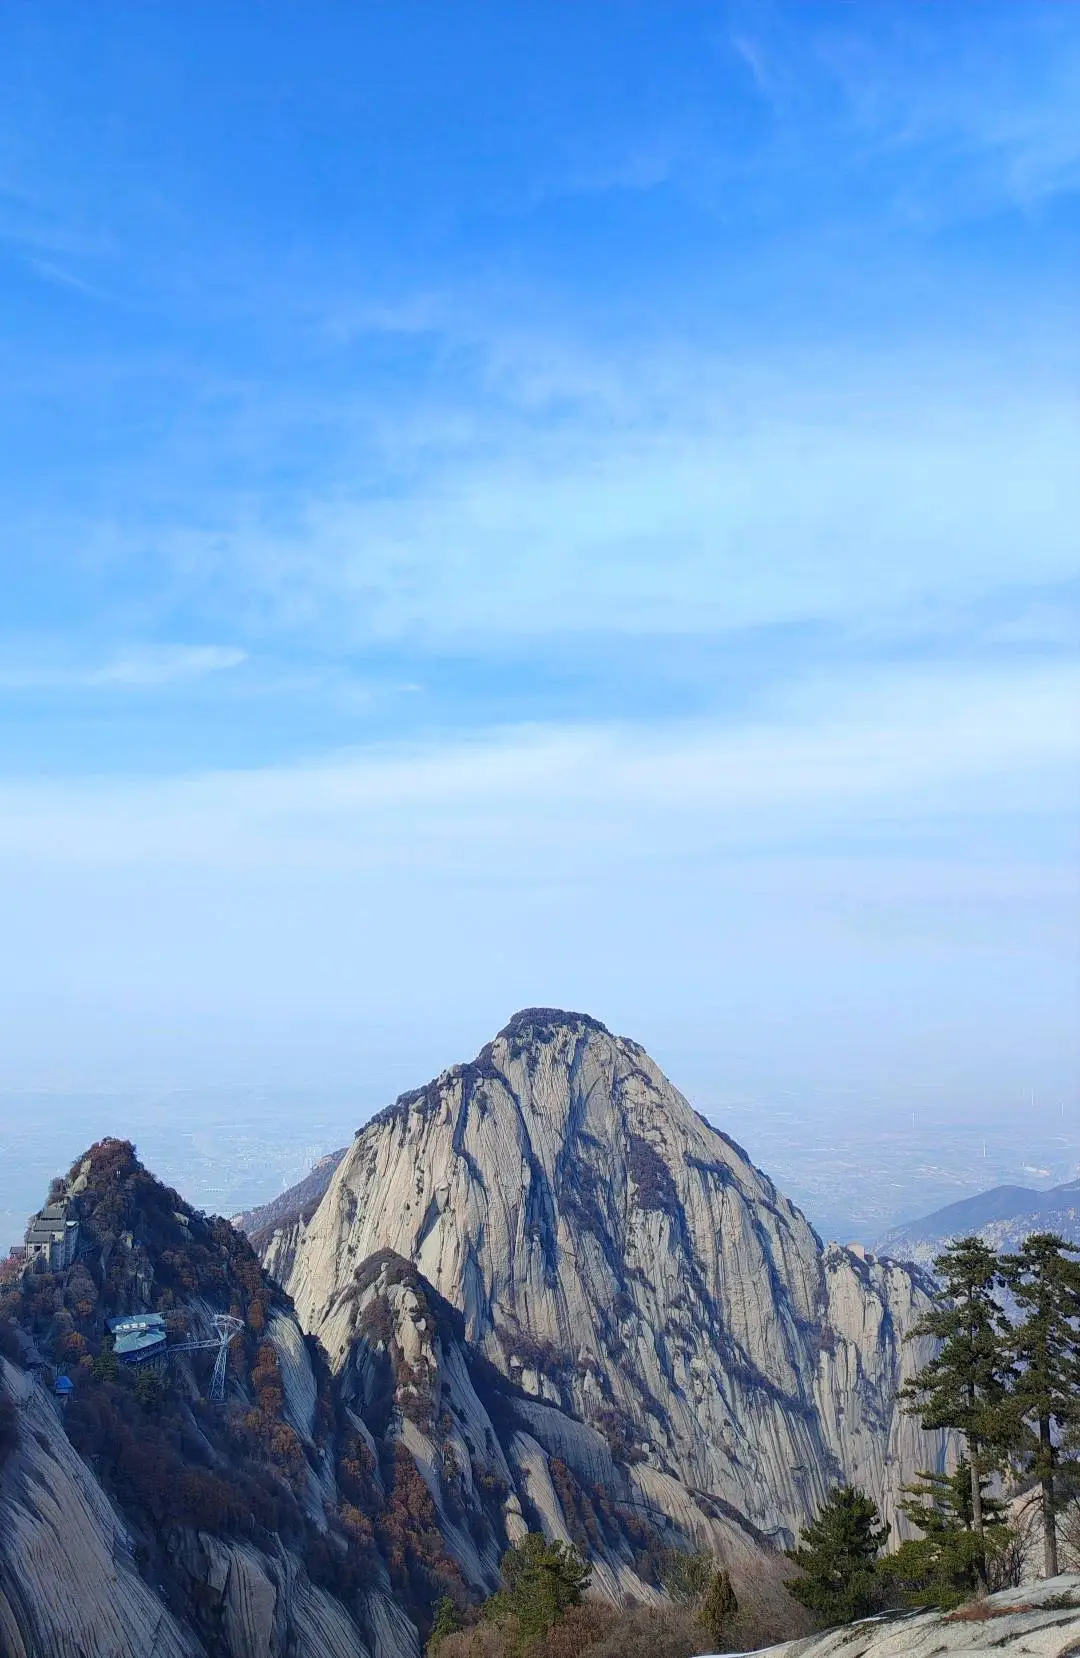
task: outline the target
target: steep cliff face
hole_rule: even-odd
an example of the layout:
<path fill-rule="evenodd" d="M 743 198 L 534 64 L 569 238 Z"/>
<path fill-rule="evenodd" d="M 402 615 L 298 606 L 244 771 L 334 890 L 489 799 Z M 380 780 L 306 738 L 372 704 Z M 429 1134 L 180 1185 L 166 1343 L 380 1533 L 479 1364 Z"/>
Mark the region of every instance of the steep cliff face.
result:
<path fill-rule="evenodd" d="M 108 1651 L 120 1658 L 136 1658 L 153 1649 L 164 1658 L 195 1658 L 203 1649 L 191 1633 L 184 1630 L 136 1569 L 133 1538 L 92 1473 L 67 1440 L 55 1402 L 30 1374 L 0 1357 L 0 1396 L 12 1409 L 9 1445 L 0 1478 L 0 1651 L 12 1658 L 58 1658 L 71 1652 Z"/>
<path fill-rule="evenodd" d="M 257 1249 L 274 1234 L 288 1234 L 299 1223 L 309 1220 L 323 1197 L 335 1171 L 348 1150 L 343 1147 L 320 1158 L 301 1181 L 265 1204 L 232 1216 L 230 1224 L 250 1237 Z"/>
<path fill-rule="evenodd" d="M 111 1501 L 91 1469 L 70 1444 L 56 1403 L 35 1379 L 0 1358 L 0 1395 L 16 1406 L 15 1443 L 5 1463 L 0 1488 L 0 1651 L 8 1658 L 147 1658 L 210 1658 L 214 1653 L 236 1658 L 363 1658 L 370 1653 L 356 1621 L 339 1601 L 311 1581 L 297 1556 L 269 1538 L 263 1544 L 179 1528 L 169 1535 L 175 1556 L 169 1587 L 148 1579 L 139 1569 L 144 1540 Z M 183 1582 L 198 1595 L 199 1615 L 175 1592 Z M 386 1655 L 408 1650 L 391 1644 Z"/>
<path fill-rule="evenodd" d="M 419 1633 L 398 1605 L 384 1557 L 343 1520 L 338 1489 L 338 1424 L 332 1385 L 281 1290 L 267 1278 L 248 1242 L 220 1219 L 207 1219 L 147 1173 L 125 1141 L 102 1141 L 75 1165 L 63 1186 L 66 1204 L 79 1221 L 80 1251 L 63 1270 L 31 1269 L 0 1295 L 0 1400 L 8 1430 L 0 1447 L 0 1649 L 37 1658 L 134 1658 L 152 1650 L 172 1658 L 416 1658 Z M 160 1352 L 137 1369 L 120 1364 L 110 1346 L 109 1319 L 133 1312 L 158 1312 L 168 1332 Z M 230 1346 L 224 1400 L 207 1398 L 215 1351 L 188 1345 L 210 1329 L 215 1312 L 232 1314 L 239 1329 Z M 62 1407 L 54 1395 L 54 1377 L 66 1374 L 72 1389 Z"/>
<path fill-rule="evenodd" d="M 0 1300 L 0 1505 L 0 1649 L 16 1658 L 133 1658 L 151 1650 L 176 1658 L 418 1658 L 436 1602 L 448 1593 L 463 1609 L 494 1590 L 505 1548 L 532 1528 L 577 1544 L 592 1563 L 593 1593 L 612 1602 L 657 1600 L 664 1549 L 706 1548 L 724 1560 L 738 1587 L 751 1581 L 777 1632 L 800 1627 L 782 1586 L 783 1564 L 751 1529 L 653 1469 L 620 1465 L 600 1431 L 519 1389 L 467 1340 L 464 1315 L 435 1290 L 412 1262 L 387 1250 L 369 1256 L 327 1307 L 321 1334 L 336 1356 L 332 1375 L 322 1349 L 304 1335 L 286 1295 L 265 1276 L 248 1242 L 223 1221 L 202 1216 L 148 1174 L 125 1142 L 103 1141 L 60 1184 L 80 1227 L 80 1252 L 66 1268 L 29 1268 Z M 108 1320 L 134 1311 L 159 1313 L 168 1332 L 151 1362 L 130 1369 L 111 1352 Z M 206 1397 L 214 1353 L 184 1346 L 218 1312 L 236 1318 L 223 1399 Z M 53 1378 L 66 1371 L 73 1388 L 63 1407 L 53 1393 Z"/>
<path fill-rule="evenodd" d="M 926 1355 L 903 1337 L 928 1304 L 918 1271 L 820 1243 L 802 1216 L 732 1143 L 701 1120 L 640 1049 L 585 1017 L 535 1010 L 518 1016 L 473 1064 L 454 1068 L 373 1120 L 340 1161 L 320 1202 L 310 1188 L 281 1202 L 260 1246 L 298 1306 L 229 1223 L 202 1215 L 151 1177 L 124 1141 L 99 1142 L 58 1185 L 79 1226 L 79 1249 L 65 1266 L 38 1262 L 0 1296 L 0 1646 L 21 1658 L 61 1658 L 76 1639 L 87 1658 L 126 1658 L 151 1648 L 173 1658 L 418 1658 L 439 1597 L 474 1603 L 496 1587 L 500 1555 L 529 1528 L 578 1545 L 590 1560 L 596 1596 L 655 1601 L 666 1549 L 708 1549 L 752 1592 L 776 1633 L 799 1629 L 777 1551 L 840 1476 L 868 1488 L 891 1518 L 899 1484 L 944 1453 L 896 1410 L 896 1386 Z M 129 1371 L 110 1354 L 109 1318 L 152 1310 L 168 1332 L 158 1367 Z M 208 1396 L 214 1354 L 188 1346 L 218 1314 L 236 1318 L 223 1399 Z M 58 1370 L 74 1382 L 63 1411 L 51 1391 Z"/>
<path fill-rule="evenodd" d="M 264 1260 L 289 1288 L 303 1326 L 323 1338 L 333 1367 L 348 1366 L 352 1347 L 338 1309 L 369 1258 L 386 1249 L 412 1263 L 460 1314 L 465 1335 L 524 1394 L 593 1426 L 623 1468 L 661 1489 L 698 1493 L 781 1542 L 809 1516 L 838 1476 L 867 1487 L 892 1519 L 901 1482 L 943 1458 L 944 1445 L 899 1416 L 896 1386 L 927 1354 L 902 1338 L 927 1306 L 926 1287 L 915 1271 L 821 1244 L 806 1220 L 732 1142 L 699 1117 L 641 1049 L 586 1016 L 533 1009 L 518 1015 L 473 1063 L 454 1067 L 384 1112 L 356 1137 L 315 1213 L 264 1239 Z"/>
<path fill-rule="evenodd" d="M 391 1478 L 412 1481 L 408 1520 L 413 1535 L 439 1537 L 470 1596 L 485 1595 L 498 1587 L 500 1556 L 529 1529 L 577 1546 L 591 1566 L 591 1594 L 614 1603 L 660 1601 L 659 1572 L 665 1550 L 702 1549 L 720 1558 L 738 1588 L 750 1585 L 771 1627 L 798 1629 L 801 1617 L 783 1588 L 786 1566 L 743 1521 L 647 1466 L 621 1463 L 600 1431 L 517 1388 L 466 1340 L 464 1316 L 434 1289 L 412 1263 L 388 1250 L 369 1257 L 335 1298 L 322 1325 L 323 1335 L 337 1357 L 337 1381 L 343 1405 L 371 1455 L 389 1442 Z"/>

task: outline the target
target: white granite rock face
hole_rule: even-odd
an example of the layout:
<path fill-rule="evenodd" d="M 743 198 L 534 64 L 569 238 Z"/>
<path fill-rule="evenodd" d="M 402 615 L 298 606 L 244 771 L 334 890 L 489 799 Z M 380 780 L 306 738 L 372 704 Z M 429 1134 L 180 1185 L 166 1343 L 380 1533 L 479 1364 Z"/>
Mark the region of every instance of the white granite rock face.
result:
<path fill-rule="evenodd" d="M 948 1658 L 952 1654 L 967 1654 L 969 1658 L 1009 1658 L 1010 1654 L 1032 1658 L 1069 1658 L 1080 1650 L 1080 1576 L 1064 1576 L 989 1596 L 980 1608 L 967 1608 L 954 1615 L 932 1612 L 892 1615 L 867 1620 L 759 1651 L 755 1658 Z"/>
<path fill-rule="evenodd" d="M 75 1652 L 88 1658 L 142 1658 L 150 1651 L 164 1658 L 201 1658 L 203 1646 L 181 1627 L 135 1569 L 132 1539 L 92 1474 L 67 1441 L 53 1396 L 30 1376 L 0 1358 L 0 1393 L 14 1401 L 17 1411 L 17 1444 L 4 1463 L 0 1488 L 0 1649 L 14 1658 L 67 1658 Z"/>
<path fill-rule="evenodd" d="M 638 1551 L 660 1531 L 667 1545 L 709 1547 L 729 1564 L 737 1587 L 749 1579 L 779 1582 L 776 1559 L 730 1515 L 705 1516 L 685 1488 L 670 1480 L 678 1493 L 674 1512 L 636 1482 L 637 1470 L 618 1466 L 603 1435 L 552 1406 L 521 1398 L 499 1377 L 481 1380 L 487 1403 L 479 1395 L 472 1368 L 477 1363 L 462 1341 L 463 1321 L 408 1261 L 387 1251 L 374 1255 L 335 1300 L 321 1328 L 336 1363 L 342 1399 L 354 1424 L 364 1419 L 410 1454 L 432 1499 L 444 1544 L 472 1591 L 484 1596 L 498 1587 L 502 1549 L 537 1524 L 550 1539 L 577 1543 L 590 1558 L 593 1594 L 617 1604 L 629 1599 L 648 1604 L 661 1598 L 655 1586 L 638 1572 Z M 603 1529 L 584 1536 L 574 1504 L 601 1504 Z M 780 1607 L 779 1628 L 790 1623 L 786 1601 Z"/>
<path fill-rule="evenodd" d="M 533 1011 L 517 1016 L 473 1064 L 454 1067 L 374 1120 L 353 1142 L 312 1219 L 267 1242 L 264 1260 L 283 1277 L 305 1328 L 321 1336 L 336 1367 L 349 1363 L 349 1339 L 335 1310 L 362 1262 L 382 1249 L 405 1256 L 464 1317 L 466 1334 L 498 1369 L 537 1401 L 559 1406 L 595 1427 L 622 1454 L 726 1505 L 780 1542 L 797 1530 L 840 1476 L 866 1487 L 892 1520 L 899 1487 L 921 1468 L 941 1466 L 947 1447 L 899 1414 L 896 1387 L 924 1355 L 903 1337 L 928 1304 L 923 1281 L 910 1269 L 821 1243 L 803 1216 L 733 1143 L 702 1120 L 639 1047 L 583 1016 Z"/>
<path fill-rule="evenodd" d="M 161 1596 L 137 1572 L 133 1537 L 90 1470 L 68 1441 L 58 1406 L 44 1383 L 0 1358 L 0 1392 L 16 1404 L 16 1444 L 0 1474 L 0 1654 L 8 1658 L 142 1658 L 207 1658 L 207 1649 L 195 1633 L 177 1621 Z M 279 1545 L 272 1552 L 190 1531 L 174 1535 L 176 1561 L 204 1586 L 205 1596 L 220 1608 L 220 1638 L 213 1649 L 240 1658 L 371 1658 L 359 1629 L 342 1605 L 309 1581 L 298 1561 Z"/>

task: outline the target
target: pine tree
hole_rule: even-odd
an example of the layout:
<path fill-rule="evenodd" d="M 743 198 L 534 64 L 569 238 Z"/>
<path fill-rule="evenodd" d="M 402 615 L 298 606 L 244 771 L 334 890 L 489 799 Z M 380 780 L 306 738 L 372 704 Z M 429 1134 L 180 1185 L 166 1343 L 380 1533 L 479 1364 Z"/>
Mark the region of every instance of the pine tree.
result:
<path fill-rule="evenodd" d="M 963 1458 L 952 1473 L 920 1472 L 914 1484 L 905 1488 L 900 1508 L 923 1535 L 905 1540 L 881 1565 L 886 1580 L 898 1587 L 906 1604 L 949 1607 L 968 1599 L 979 1587 L 978 1569 L 1004 1553 L 1012 1534 L 1007 1522 L 1007 1504 L 987 1494 L 983 1480 L 982 1505 L 984 1532 L 981 1541 L 973 1531 L 970 1466 Z"/>
<path fill-rule="evenodd" d="M 889 1528 L 881 1523 L 877 1505 L 859 1490 L 841 1486 L 832 1491 L 816 1518 L 804 1528 L 797 1548 L 787 1551 L 788 1558 L 801 1568 L 802 1576 L 788 1582 L 789 1591 L 825 1625 L 847 1622 L 873 1612 L 879 1603 L 878 1555 L 888 1536 Z"/>
<path fill-rule="evenodd" d="M 484 1605 L 484 1615 L 503 1627 L 509 1625 L 515 1634 L 514 1647 L 520 1648 L 548 1632 L 570 1606 L 578 1605 L 590 1580 L 590 1570 L 573 1547 L 560 1542 L 548 1542 L 542 1533 L 530 1532 L 504 1554 L 500 1567 L 503 1588 Z"/>
<path fill-rule="evenodd" d="M 1067 1257 L 1080 1251 L 1055 1233 L 1030 1234 L 1015 1255 L 1002 1260 L 1003 1272 L 1018 1308 L 1025 1315 L 1012 1331 L 1011 1350 L 1018 1367 L 1015 1395 L 1016 1417 L 1030 1428 L 1034 1447 L 1031 1466 L 1040 1483 L 1045 1575 L 1052 1578 L 1058 1571 L 1055 1480 L 1058 1461 L 1055 1428 L 1059 1434 L 1080 1422 L 1080 1263 Z"/>
<path fill-rule="evenodd" d="M 659 1575 L 663 1587 L 672 1600 L 681 1605 L 693 1604 L 701 1601 L 709 1587 L 716 1569 L 714 1557 L 706 1552 L 673 1549 L 665 1550 L 660 1562 Z"/>
<path fill-rule="evenodd" d="M 698 1607 L 697 1616 L 698 1621 L 713 1645 L 718 1648 L 730 1632 L 730 1627 L 738 1613 L 738 1601 L 729 1575 L 724 1569 L 717 1569 L 713 1574 Z"/>
<path fill-rule="evenodd" d="M 1010 1388 L 1015 1377 L 1008 1346 L 1010 1327 L 995 1295 L 1004 1283 L 998 1259 L 981 1240 L 973 1236 L 954 1241 L 935 1261 L 935 1270 L 944 1287 L 942 1299 L 911 1333 L 915 1336 L 931 1336 L 941 1344 L 938 1352 L 901 1393 L 926 1430 L 949 1428 L 962 1433 L 966 1443 L 971 1495 L 971 1528 L 975 1537 L 976 1593 L 985 1594 L 987 1585 L 983 1487 L 986 1476 L 999 1466 L 1015 1437 L 1015 1417 L 1011 1409 Z"/>

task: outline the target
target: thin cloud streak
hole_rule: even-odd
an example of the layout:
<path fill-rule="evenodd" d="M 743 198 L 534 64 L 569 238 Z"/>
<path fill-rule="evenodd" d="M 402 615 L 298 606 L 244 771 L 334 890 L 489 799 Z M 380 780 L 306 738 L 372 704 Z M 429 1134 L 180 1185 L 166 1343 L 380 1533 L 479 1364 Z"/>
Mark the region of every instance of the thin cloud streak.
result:
<path fill-rule="evenodd" d="M 283 633 L 340 644 L 406 639 L 434 644 L 598 632 L 729 630 L 780 622 L 871 619 L 1027 583 L 1053 584 L 1076 573 L 1074 524 L 1080 513 L 1080 406 L 1066 374 L 987 366 L 961 350 L 833 357 L 805 353 L 754 365 L 717 351 L 692 361 L 679 351 L 607 352 L 491 326 L 473 374 L 410 401 L 312 398 L 294 410 L 286 393 L 225 409 L 224 430 L 200 418 L 130 478 L 122 468 L 109 481 L 126 508 L 108 523 L 86 527 L 41 517 L 23 532 L 41 562 L 63 559 L 77 535 L 115 585 L 138 578 L 144 606 L 158 592 L 163 624 L 179 600 L 209 633 L 232 630 L 245 650 Z M 299 452 L 311 427 L 321 434 L 303 492 L 259 491 L 259 476 Z M 224 445 L 260 459 L 240 486 L 221 482 L 217 458 Z"/>
<path fill-rule="evenodd" d="M 1073 523 L 1080 514 L 1080 404 L 1063 396 L 997 398 L 988 387 L 982 408 L 941 404 L 933 395 L 890 404 L 884 385 L 840 404 L 770 406 L 767 392 L 736 414 L 712 413 L 689 423 L 659 417 L 612 431 L 587 420 L 491 451 L 483 433 L 498 429 L 493 412 L 460 448 L 446 419 L 402 436 L 398 465 L 412 452 L 415 468 L 406 492 L 360 497 L 342 485 L 311 496 L 286 536 L 259 520 L 205 534 L 175 532 L 162 545 L 178 568 L 211 569 L 242 604 L 258 605 L 269 626 L 328 626 L 346 637 L 439 639 L 653 629 L 680 632 L 888 613 L 938 597 L 967 599 L 1016 577 L 1018 544 L 1027 548 L 1026 581 L 1054 582 L 1075 570 Z"/>
<path fill-rule="evenodd" d="M 182 684 L 237 668 L 247 661 L 248 653 L 238 647 L 175 645 L 133 647 L 97 663 L 71 664 L 42 658 L 30 661 L 0 662 L 0 691 L 106 689 L 140 691 Z"/>
<path fill-rule="evenodd" d="M 496 732 L 448 745 L 381 748 L 288 766 L 151 781 L 8 783 L 0 787 L 0 847 L 7 859 L 41 866 L 139 861 L 230 865 L 237 860 L 397 862 L 419 847 L 433 865 L 497 844 L 513 858 L 522 845 L 589 859 L 615 839 L 643 849 L 778 846 L 886 819 L 916 825 L 956 813 L 1003 817 L 1073 812 L 1078 802 L 1068 779 L 1080 758 L 1080 672 L 1064 667 L 1001 675 L 929 676 L 915 688 L 903 680 L 872 677 L 861 684 L 802 686 L 795 705 L 776 710 L 773 720 L 729 729 L 717 724 L 652 729 L 609 727 Z"/>
<path fill-rule="evenodd" d="M 108 1025 L 113 1055 L 175 1038 L 176 1075 L 211 1031 L 263 1075 L 279 1056 L 321 1070 L 320 1022 L 450 1026 L 486 1037 L 516 1002 L 576 1002 L 636 1033 L 681 1020 L 697 1046 L 822 1049 L 797 1075 L 813 1087 L 862 1027 L 879 1076 L 905 1046 L 961 1062 L 978 1098 L 1009 1053 L 1039 1053 L 1063 1075 L 1075 1054 L 1077 685 L 1072 663 L 1080 512 L 1080 346 L 1073 293 L 1080 36 L 1074 7 L 747 4 L 678 8 L 650 0 L 614 31 L 604 7 L 428 11 L 281 10 L 265 28 L 223 9 L 110 8 L 66 50 L 53 24 L 16 25 L 0 68 L 0 285 L 10 325 L 0 361 L 0 483 L 4 547 L 0 872 L 7 947 L 0 1054 L 77 1070 Z"/>

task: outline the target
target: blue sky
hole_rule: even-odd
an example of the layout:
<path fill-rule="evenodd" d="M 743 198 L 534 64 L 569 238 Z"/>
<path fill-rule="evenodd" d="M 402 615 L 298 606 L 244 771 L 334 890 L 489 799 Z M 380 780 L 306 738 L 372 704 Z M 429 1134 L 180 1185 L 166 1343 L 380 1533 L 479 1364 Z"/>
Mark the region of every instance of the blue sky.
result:
<path fill-rule="evenodd" d="M 1007 1108 L 1030 1087 L 1076 1099 L 1080 518 L 1080 10 L 1063 4 L 258 5 L 10 8 L 0 23 L 0 805 L 0 1082 L 15 1087 L 349 1080 L 379 1051 L 419 1075 L 470 1052 L 522 1002 L 580 1005 L 647 1043 L 677 1078 L 716 1096 L 780 1087 L 930 1093 L 951 1109 Z"/>

